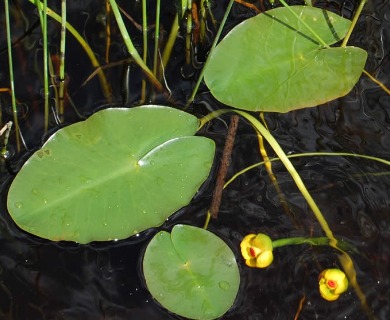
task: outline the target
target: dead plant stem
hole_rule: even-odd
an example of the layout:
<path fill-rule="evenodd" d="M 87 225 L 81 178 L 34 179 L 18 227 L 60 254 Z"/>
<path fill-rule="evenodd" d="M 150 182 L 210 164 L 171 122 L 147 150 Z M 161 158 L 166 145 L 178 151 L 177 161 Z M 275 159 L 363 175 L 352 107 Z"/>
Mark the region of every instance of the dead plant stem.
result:
<path fill-rule="evenodd" d="M 239 119 L 239 115 L 232 115 L 230 119 L 231 119 L 226 139 L 220 166 L 217 177 L 216 185 L 214 190 L 213 197 L 209 212 L 211 216 L 215 219 L 217 218 L 222 196 L 222 193 L 226 177 L 227 172 L 229 165 L 234 143 L 235 137 L 237 130 Z"/>

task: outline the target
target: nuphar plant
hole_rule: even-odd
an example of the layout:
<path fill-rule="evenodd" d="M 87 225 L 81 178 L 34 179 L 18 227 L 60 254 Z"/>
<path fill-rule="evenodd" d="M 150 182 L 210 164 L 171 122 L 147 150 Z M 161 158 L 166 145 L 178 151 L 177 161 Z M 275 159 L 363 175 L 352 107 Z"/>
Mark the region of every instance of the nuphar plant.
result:
<path fill-rule="evenodd" d="M 216 111 L 200 119 L 186 112 L 165 106 L 145 105 L 133 108 L 110 108 L 97 112 L 86 120 L 58 130 L 27 161 L 16 176 L 9 190 L 7 204 L 10 215 L 20 228 L 37 236 L 54 241 L 64 240 L 85 243 L 126 238 L 153 227 L 160 227 L 167 218 L 179 209 L 187 205 L 208 176 L 214 160 L 215 144 L 212 140 L 195 134 L 204 124 L 224 113 L 234 112 L 250 122 L 260 136 L 265 138 L 291 174 L 325 233 L 323 238 L 291 238 L 272 241 L 267 235 L 251 234 L 245 237 L 241 244 L 241 251 L 247 266 L 265 268 L 273 262 L 273 250 L 280 246 L 291 244 L 330 245 L 339 254 L 342 271 L 337 269 L 324 270 L 319 277 L 319 293 L 327 300 L 335 300 L 348 288 L 348 280 L 359 297 L 366 312 L 370 313 L 356 278 L 353 262 L 336 238 L 291 162 L 266 127 L 247 111 L 286 112 L 323 103 L 347 94 L 358 80 L 364 69 L 367 53 L 359 48 L 346 46 L 346 41 L 339 47 L 330 47 L 350 35 L 352 22 L 333 13 L 309 6 L 286 7 L 270 10 L 244 21 L 233 29 L 210 53 L 204 70 L 204 80 L 215 98 L 234 109 Z M 169 232 L 159 231 L 149 243 L 144 254 L 142 267 L 147 287 L 155 299 L 165 308 L 184 317 L 195 319 L 215 319 L 226 313 L 235 301 L 241 283 L 235 254 L 220 237 L 204 229 L 186 225 L 177 225 Z M 159 83 L 155 72 L 151 72 L 139 56 L 129 38 L 124 36 L 130 53 L 155 85 Z M 110 1 L 122 34 L 126 34 L 116 2 Z"/>

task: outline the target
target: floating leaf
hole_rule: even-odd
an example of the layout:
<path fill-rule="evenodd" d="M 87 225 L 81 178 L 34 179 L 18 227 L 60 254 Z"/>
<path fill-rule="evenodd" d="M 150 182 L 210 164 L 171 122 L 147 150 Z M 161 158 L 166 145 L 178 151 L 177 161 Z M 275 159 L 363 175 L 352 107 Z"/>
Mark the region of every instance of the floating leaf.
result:
<path fill-rule="evenodd" d="M 236 108 L 254 111 L 262 111 L 283 112 L 317 105 L 335 99 L 348 93 L 357 82 L 363 70 L 367 55 L 364 50 L 354 47 L 346 47 L 324 48 L 308 30 L 288 9 L 283 7 L 271 10 L 249 19 L 235 27 L 221 42 L 212 53 L 205 71 L 205 80 L 211 92 L 219 101 Z M 328 45 L 334 44 L 345 36 L 351 22 L 333 13 L 312 7 L 300 6 L 291 7 Z"/>
<path fill-rule="evenodd" d="M 143 261 L 143 270 L 147 286 L 154 298 L 163 306 L 170 311 L 182 316 L 193 319 L 214 319 L 223 315 L 233 304 L 238 291 L 240 280 L 238 268 L 233 252 L 221 239 L 207 230 L 185 225 L 176 225 L 170 234 L 164 231 L 158 233 L 151 241 L 146 250 Z"/>
<path fill-rule="evenodd" d="M 215 147 L 214 142 L 208 138 L 194 136 L 199 126 L 199 119 L 189 114 L 172 108 L 157 106 L 144 106 L 130 109 L 120 108 L 107 109 L 96 113 L 85 121 L 74 124 L 57 131 L 24 165 L 13 181 L 8 194 L 8 208 L 12 217 L 19 227 L 35 235 L 52 240 L 68 240 L 83 243 L 125 238 L 151 227 L 160 225 L 174 212 L 188 203 L 208 175 L 212 164 Z"/>

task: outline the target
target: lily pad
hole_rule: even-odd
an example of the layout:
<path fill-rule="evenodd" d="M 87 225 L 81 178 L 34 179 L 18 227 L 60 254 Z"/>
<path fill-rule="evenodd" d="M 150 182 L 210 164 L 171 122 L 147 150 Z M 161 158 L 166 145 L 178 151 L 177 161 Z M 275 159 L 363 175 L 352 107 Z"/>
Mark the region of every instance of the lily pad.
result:
<path fill-rule="evenodd" d="M 238 267 L 233 253 L 226 243 L 212 233 L 206 230 L 186 225 L 175 225 L 170 234 L 164 231 L 158 233 L 151 241 L 146 249 L 143 261 L 143 270 L 147 286 L 154 298 L 165 308 L 179 315 L 193 319 L 215 319 L 226 313 L 233 304 L 239 288 L 240 280 Z"/>
<path fill-rule="evenodd" d="M 7 202 L 9 213 L 20 228 L 37 236 L 52 240 L 67 240 L 82 243 L 126 238 L 154 226 L 159 226 L 173 213 L 187 204 L 207 177 L 212 165 L 215 148 L 214 142 L 204 137 L 193 136 L 199 128 L 199 119 L 189 114 L 169 107 L 155 106 L 143 106 L 130 109 L 114 108 L 103 110 L 94 114 L 85 121 L 74 124 L 57 131 L 24 165 L 15 178 L 10 188 Z"/>
<path fill-rule="evenodd" d="M 358 80 L 362 72 L 368 55 L 364 50 L 354 47 L 324 47 L 319 41 L 288 9 L 283 7 L 267 11 L 243 22 L 237 26 L 220 42 L 212 53 L 205 70 L 205 81 L 211 92 L 219 101 L 236 108 L 252 111 L 264 111 L 283 112 L 318 105 L 345 95 L 351 90 Z M 333 44 L 345 37 L 351 22 L 333 13 L 313 7 L 301 6 L 289 7 L 310 26 L 327 45 Z"/>

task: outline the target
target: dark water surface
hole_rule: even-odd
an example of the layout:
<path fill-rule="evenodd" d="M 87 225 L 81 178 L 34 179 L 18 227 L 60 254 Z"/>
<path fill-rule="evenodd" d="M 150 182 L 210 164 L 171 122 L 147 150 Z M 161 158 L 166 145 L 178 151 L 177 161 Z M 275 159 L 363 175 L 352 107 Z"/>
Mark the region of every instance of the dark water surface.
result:
<path fill-rule="evenodd" d="M 16 156 L 7 164 L 1 161 L 0 278 L 0 319 L 30 320 L 51 319 L 82 320 L 109 319 L 183 319 L 159 307 L 145 287 L 140 267 L 143 250 L 158 228 L 149 230 L 134 237 L 122 241 L 83 245 L 45 241 L 28 234 L 17 228 L 7 213 L 6 204 L 7 191 L 13 178 L 9 170 L 16 170 L 21 164 Z M 222 319 L 236 320 L 292 319 L 299 313 L 298 319 L 369 319 L 352 288 L 335 302 L 327 302 L 320 297 L 318 290 L 318 275 L 324 268 L 341 267 L 335 251 L 327 247 L 293 246 L 276 249 L 273 265 L 264 270 L 247 268 L 240 257 L 239 246 L 241 239 L 248 233 L 265 232 L 274 239 L 296 236 L 322 236 L 321 229 L 288 173 L 280 163 L 274 162 L 273 169 L 291 212 L 286 213 L 264 167 L 254 169 L 237 178 L 224 192 L 218 220 L 211 221 L 209 229 L 227 242 L 236 254 L 241 274 L 240 291 L 233 307 Z M 298 157 L 292 161 L 326 218 L 336 237 L 354 245 L 358 253 L 351 251 L 359 283 L 376 318 L 383 320 L 390 319 L 390 171 L 386 165 L 364 159 L 349 157 L 317 157 Z M 266 117 L 270 130 L 286 152 L 291 154 L 316 151 L 357 153 L 390 159 L 390 97 L 363 75 L 358 84 L 347 96 L 321 106 L 283 114 L 268 113 Z M 23 6 L 24 17 L 14 13 L 13 36 L 21 39 L 14 46 L 17 99 L 27 106 L 20 119 L 22 130 L 28 149 L 34 150 L 42 142 L 42 85 L 35 65 L 41 56 L 40 29 L 34 25 L 38 18 L 32 5 Z M 97 108 L 113 104 L 135 105 L 139 98 L 139 73 L 133 65 L 115 66 L 106 71 L 112 90 L 112 102 L 103 96 L 96 78 L 81 86 L 93 69 L 77 43 L 69 36 L 67 54 L 68 89 L 78 113 L 68 103 L 66 111 L 66 123 L 71 123 L 89 115 Z M 368 50 L 366 69 L 390 87 L 390 0 L 375 1 L 367 3 L 350 43 Z M 69 21 L 79 30 L 83 30 L 90 44 L 103 62 L 104 50 L 104 26 L 100 18 L 104 8 L 104 1 L 76 1 L 68 6 Z M 211 176 L 190 204 L 168 220 L 161 228 L 167 230 L 179 222 L 202 227 L 211 200 L 216 174 L 214 169 Z M 183 105 L 190 93 L 199 70 L 194 68 L 195 76 L 182 77 L 184 40 L 181 36 L 175 48 L 166 78 L 173 95 L 169 104 Z M 228 176 L 260 160 L 256 138 L 251 127 L 241 119 Z M 225 124 L 230 118 L 225 117 L 212 122 L 202 133 L 214 139 L 218 146 L 217 159 L 219 159 L 227 130 Z M 326 0 L 315 2 L 349 18 L 359 2 Z M 193 109 L 194 113 L 199 115 L 220 106 L 202 86 Z M 3 35 L 1 35 L 0 58 L 0 87 L 8 87 L 7 53 Z M 255 14 L 249 8 L 235 4 L 226 29 Z M 118 34 L 113 34 L 111 62 L 128 58 Z M 59 38 L 58 23 L 49 22 L 51 51 L 56 54 Z M 170 2 L 163 10 L 166 36 L 175 13 L 174 5 Z M 2 122 L 10 120 L 9 97 L 1 93 Z M 124 8 L 140 21 L 137 11 L 138 1 L 130 1 Z M 124 71 L 131 68 L 131 86 L 123 95 Z M 228 1 L 221 1 L 214 9 L 216 18 L 220 20 Z M 142 43 L 142 35 L 129 25 L 137 43 Z M 208 48 L 199 48 L 199 61 Z M 164 97 L 155 97 L 156 101 L 163 103 Z M 52 128 L 57 127 L 51 119 Z"/>

